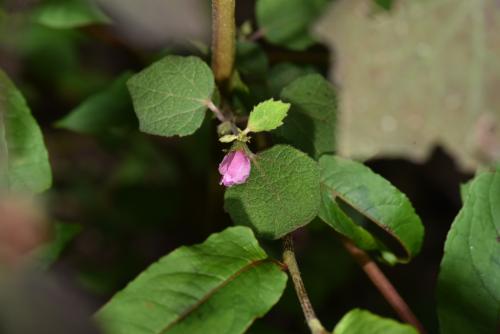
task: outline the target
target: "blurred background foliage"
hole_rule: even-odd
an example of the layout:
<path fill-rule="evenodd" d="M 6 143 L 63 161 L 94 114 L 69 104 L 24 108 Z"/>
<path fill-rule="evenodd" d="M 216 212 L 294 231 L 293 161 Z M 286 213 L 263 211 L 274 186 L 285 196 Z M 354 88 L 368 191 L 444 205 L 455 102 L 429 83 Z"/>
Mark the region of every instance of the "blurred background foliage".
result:
<path fill-rule="evenodd" d="M 195 135 L 183 138 L 162 138 L 139 133 L 130 100 L 124 86 L 124 78 L 168 53 L 208 56 L 210 15 L 208 3 L 198 1 L 166 1 L 100 0 L 103 24 L 81 25 L 69 29 L 41 24 L 39 9 L 51 1 L 19 0 L 3 0 L 0 16 L 0 64 L 24 94 L 34 116 L 42 127 L 53 171 L 53 186 L 44 198 L 50 220 L 59 222 L 54 229 L 56 239 L 69 244 L 52 251 L 62 256 L 50 266 L 50 271 L 92 313 L 152 262 L 179 246 L 201 242 L 210 234 L 232 224 L 223 208 L 223 189 L 219 184 L 217 166 L 223 154 L 216 138 L 215 124 L 207 117 L 202 127 Z M 441 148 L 435 147 L 428 160 L 418 164 L 395 158 L 371 160 L 366 163 L 408 195 L 426 226 L 426 236 L 422 253 L 408 265 L 383 268 L 432 334 L 438 332 L 434 307 L 436 279 L 446 233 L 460 207 L 459 184 L 472 176 L 460 172 L 451 157 Z M 326 327 L 331 328 L 351 308 L 360 307 L 384 316 L 395 317 L 391 309 L 345 251 L 326 225 L 314 222 L 308 230 L 299 231 L 296 236 L 298 259 L 311 299 Z M 247 40 L 239 42 L 237 64 L 243 83 L 234 104 L 244 110 L 264 97 L 277 96 L 282 87 L 302 74 L 316 72 L 326 75 L 331 68 L 330 55 L 336 51 L 316 43 L 304 50 L 294 51 L 270 44 L 263 39 L 252 42 Z M 290 284 L 283 298 L 271 312 L 252 326 L 250 333 L 306 333 L 303 316 Z M 237 26 L 256 25 L 254 1 L 239 1 L 237 5 Z M 97 118 L 97 123 L 85 124 L 84 119 L 69 115 L 74 109 Z M 276 242 L 263 242 L 270 253 L 279 256 L 281 246 Z M 374 4 L 380 10 L 390 10 L 392 1 L 377 0 Z M 77 235 L 72 239 L 64 234 Z M 107 119 L 110 114 L 120 116 Z M 104 24 L 109 18 L 111 25 Z"/>

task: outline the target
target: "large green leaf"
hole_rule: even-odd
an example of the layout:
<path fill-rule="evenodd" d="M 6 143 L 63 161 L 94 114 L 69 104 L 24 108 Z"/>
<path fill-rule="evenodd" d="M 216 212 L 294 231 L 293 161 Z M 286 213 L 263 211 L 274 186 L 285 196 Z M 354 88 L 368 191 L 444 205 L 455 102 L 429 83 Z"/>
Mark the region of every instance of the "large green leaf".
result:
<path fill-rule="evenodd" d="M 250 229 L 245 227 L 231 227 L 222 232 L 211 235 L 203 244 L 187 247 L 181 247 L 158 261 L 141 274 L 99 311 L 96 316 L 108 334 L 172 334 L 199 333 L 210 334 L 229 333 L 234 334 L 243 333 L 256 318 L 265 314 L 279 299 L 286 285 L 287 277 L 278 264 L 269 259 L 258 243 Z"/>
<path fill-rule="evenodd" d="M 310 26 L 313 22 L 320 14 L 329 0 L 258 0 L 256 6 L 256 14 L 259 27 L 263 32 L 266 39 L 275 44 L 297 50 L 305 49 L 316 42 L 310 37 L 309 32 Z"/>
<path fill-rule="evenodd" d="M 402 324 L 394 320 L 386 318 L 383 318 L 368 311 L 359 309 L 353 309 L 342 318 L 336 326 L 333 332 L 335 334 L 418 334 L 417 330 L 411 326 L 406 324 Z"/>
<path fill-rule="evenodd" d="M 39 23 L 52 28 L 75 28 L 93 24 L 106 23 L 110 23 L 111 20 L 104 14 L 92 0 L 46 0 L 35 11 L 33 15 L 34 20 Z"/>
<path fill-rule="evenodd" d="M 497 0 L 445 0 L 397 1 L 390 12 L 382 10 L 371 0 L 336 0 L 324 14 L 316 30 L 324 42 L 335 51 L 330 54 L 335 65 L 330 67 L 331 78 L 341 86 L 339 99 L 342 115 L 339 119 L 337 150 L 340 154 L 347 157 L 364 159 L 376 156 L 400 156 L 417 161 L 425 161 L 437 144 L 453 154 L 461 168 L 474 168 L 482 164 L 500 161 L 500 131 L 491 130 L 500 128 L 500 85 L 500 44 L 496 43 L 500 26 L 500 7 Z"/>
<path fill-rule="evenodd" d="M 158 61 L 134 76 L 127 82 L 132 98 L 135 110 L 139 120 L 141 130 L 147 133 L 165 136 L 182 136 L 192 134 L 200 127 L 205 116 L 206 107 L 212 96 L 215 87 L 213 75 L 209 67 L 201 59 L 191 56 L 187 57 L 175 56 L 170 55 Z"/>
<path fill-rule="evenodd" d="M 56 126 L 78 132 L 84 133 L 97 134 L 134 124 L 138 121 L 132 111 L 132 106 L 129 94 L 126 86 L 126 82 L 130 77 L 132 73 L 125 73 L 118 78 L 105 90 L 89 97 L 62 119 L 57 122 Z"/>
<path fill-rule="evenodd" d="M 438 280 L 438 312 L 441 330 L 441 334 L 465 334 L 472 333 L 479 334 L 496 333 L 500 327 L 500 169 L 495 172 L 480 174 L 466 188 L 467 194 L 464 199 L 464 205 L 452 225 L 445 244 L 444 255 Z"/>
<path fill-rule="evenodd" d="M 235 223 L 251 226 L 262 236 L 276 239 L 308 223 L 316 217 L 320 203 L 319 182 L 319 174 L 317 163 L 302 152 L 286 145 L 278 145 L 258 154 L 252 164 L 251 174 L 246 183 L 228 188 L 225 194 L 225 208 Z"/>
<path fill-rule="evenodd" d="M 337 108 L 336 96 L 332 85 L 319 74 L 309 74 L 295 80 L 281 91 L 281 99 L 292 104 L 291 110 L 283 125 L 274 132 L 279 140 L 293 145 L 317 159 L 324 153 L 332 153 L 335 149 L 335 128 Z"/>
<path fill-rule="evenodd" d="M 50 187 L 52 179 L 48 155 L 39 126 L 33 118 L 24 98 L 5 73 L 0 69 L 0 187 L 4 186 L 13 191 L 28 192 L 42 192 Z"/>
<path fill-rule="evenodd" d="M 382 177 L 360 163 L 332 155 L 325 155 L 320 158 L 319 162 L 321 173 L 321 190 L 323 198 L 320 216 L 324 221 L 339 232 L 350 238 L 360 247 L 366 249 L 372 249 L 375 245 L 382 251 L 386 251 L 386 246 L 377 241 L 379 237 L 373 239 L 369 237 L 366 230 L 344 214 L 332 214 L 331 210 L 341 210 L 335 202 L 339 199 L 361 214 L 384 231 L 402 247 L 401 251 L 394 251 L 400 262 L 405 262 L 418 253 L 421 247 L 424 232 L 424 228 L 407 197 Z"/>

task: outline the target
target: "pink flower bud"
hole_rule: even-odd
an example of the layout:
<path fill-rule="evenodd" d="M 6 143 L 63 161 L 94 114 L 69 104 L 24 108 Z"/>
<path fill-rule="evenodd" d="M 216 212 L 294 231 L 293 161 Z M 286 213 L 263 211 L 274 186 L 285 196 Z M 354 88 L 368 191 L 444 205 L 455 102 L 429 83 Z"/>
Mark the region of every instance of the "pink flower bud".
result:
<path fill-rule="evenodd" d="M 232 151 L 227 154 L 219 165 L 219 172 L 222 176 L 220 183 L 227 187 L 229 187 L 237 184 L 241 184 L 245 182 L 249 176 L 251 167 L 250 159 L 241 149 L 236 151 Z"/>

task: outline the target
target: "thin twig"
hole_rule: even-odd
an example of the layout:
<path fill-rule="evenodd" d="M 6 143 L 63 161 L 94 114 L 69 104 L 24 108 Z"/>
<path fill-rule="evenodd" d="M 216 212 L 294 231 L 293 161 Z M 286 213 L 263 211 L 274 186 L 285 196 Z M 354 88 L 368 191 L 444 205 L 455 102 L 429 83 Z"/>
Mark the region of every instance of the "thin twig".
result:
<path fill-rule="evenodd" d="M 219 88 L 224 89 L 228 82 L 232 74 L 235 60 L 235 36 L 236 32 L 235 23 L 235 0 L 212 0 L 212 68 L 216 82 L 219 84 Z"/>
<path fill-rule="evenodd" d="M 237 126 L 235 124 L 233 114 L 232 116 L 232 112 L 229 117 L 224 114 L 211 100 L 206 100 L 205 103 L 206 107 L 212 111 L 218 120 L 222 123 L 227 122 L 229 123 L 231 127 L 231 131 L 234 135 L 238 135 L 239 134 Z"/>
<path fill-rule="evenodd" d="M 398 315 L 400 319 L 414 326 L 421 334 L 425 334 L 426 332 L 423 326 L 392 284 L 380 269 L 376 263 L 372 260 L 368 254 L 356 246 L 348 239 L 339 235 L 340 238 L 345 248 L 361 267 L 375 286 Z"/>
<path fill-rule="evenodd" d="M 216 117 L 221 123 L 224 122 L 229 121 L 222 112 L 211 100 L 207 100 L 205 104 L 206 104 L 206 107 L 212 111 Z"/>
<path fill-rule="evenodd" d="M 312 334 L 324 334 L 328 333 L 320 322 L 316 316 L 301 277 L 301 275 L 296 261 L 292 235 L 288 234 L 283 239 L 283 262 L 286 264 L 291 277 L 299 300 L 307 323 L 310 329 Z"/>
<path fill-rule="evenodd" d="M 248 41 L 254 42 L 264 37 L 265 33 L 264 29 L 263 28 L 259 28 L 259 29 L 255 31 L 250 35 L 247 38 Z"/>

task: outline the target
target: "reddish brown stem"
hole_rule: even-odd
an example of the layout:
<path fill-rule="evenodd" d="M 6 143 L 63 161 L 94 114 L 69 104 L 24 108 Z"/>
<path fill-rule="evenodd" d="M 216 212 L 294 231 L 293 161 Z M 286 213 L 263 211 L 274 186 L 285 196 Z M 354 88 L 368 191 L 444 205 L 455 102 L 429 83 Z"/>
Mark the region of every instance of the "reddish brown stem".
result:
<path fill-rule="evenodd" d="M 368 254 L 356 246 L 349 240 L 347 238 L 340 236 L 341 239 L 346 249 L 361 267 L 372 282 L 402 320 L 414 326 L 421 334 L 425 334 L 426 332 L 423 326 L 389 280 L 387 278 L 374 261 L 370 258 Z"/>

